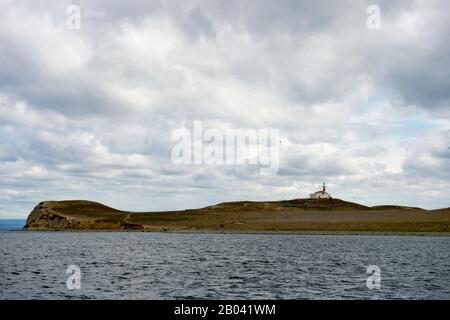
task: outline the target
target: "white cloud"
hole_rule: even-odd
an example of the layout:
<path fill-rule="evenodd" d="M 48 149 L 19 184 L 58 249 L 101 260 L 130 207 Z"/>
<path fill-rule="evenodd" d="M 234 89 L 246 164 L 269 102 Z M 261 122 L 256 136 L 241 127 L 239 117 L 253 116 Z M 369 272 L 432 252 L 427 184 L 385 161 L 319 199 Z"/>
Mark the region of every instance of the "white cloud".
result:
<path fill-rule="evenodd" d="M 342 198 L 371 204 L 397 201 L 431 207 L 448 206 L 449 172 L 450 59 L 447 37 L 450 28 L 443 1 L 381 1 L 382 29 L 376 32 L 366 29 L 366 3 L 299 1 L 185 1 L 133 1 L 125 6 L 119 1 L 92 1 L 82 4 L 82 28 L 78 31 L 65 29 L 66 2 L 39 1 L 1 2 L 0 28 L 0 195 L 0 216 L 25 216 L 35 203 L 47 199 L 88 198 L 126 209 L 142 210 L 196 207 L 226 200 L 287 198 L 305 196 L 325 179 L 334 193 Z M 275 128 L 280 130 L 281 144 L 280 173 L 275 178 L 262 177 L 252 166 L 176 166 L 170 161 L 171 133 L 175 128 L 192 126 L 193 120 L 201 120 L 210 128 Z"/>

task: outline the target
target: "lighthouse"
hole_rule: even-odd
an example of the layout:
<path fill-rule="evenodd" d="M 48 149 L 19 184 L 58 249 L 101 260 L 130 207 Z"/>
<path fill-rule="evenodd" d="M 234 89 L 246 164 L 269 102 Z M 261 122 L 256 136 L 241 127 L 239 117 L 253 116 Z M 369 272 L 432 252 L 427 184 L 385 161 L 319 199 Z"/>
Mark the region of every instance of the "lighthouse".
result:
<path fill-rule="evenodd" d="M 324 181 L 322 188 L 322 190 L 314 192 L 315 193 L 310 194 L 310 198 L 313 199 L 320 199 L 327 198 L 325 199 L 331 198 L 331 194 L 327 192 L 326 191 L 326 186 Z"/>

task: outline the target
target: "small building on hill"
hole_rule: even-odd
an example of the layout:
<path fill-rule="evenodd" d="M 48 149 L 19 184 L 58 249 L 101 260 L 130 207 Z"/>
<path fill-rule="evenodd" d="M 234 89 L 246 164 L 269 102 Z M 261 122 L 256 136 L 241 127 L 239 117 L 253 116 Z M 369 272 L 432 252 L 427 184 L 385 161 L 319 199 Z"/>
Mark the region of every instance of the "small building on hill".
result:
<path fill-rule="evenodd" d="M 315 192 L 311 194 L 310 193 L 310 198 L 313 199 L 318 199 L 323 198 L 327 199 L 331 198 L 331 194 L 327 192 L 326 191 L 326 187 L 324 182 L 323 185 L 322 190 Z"/>

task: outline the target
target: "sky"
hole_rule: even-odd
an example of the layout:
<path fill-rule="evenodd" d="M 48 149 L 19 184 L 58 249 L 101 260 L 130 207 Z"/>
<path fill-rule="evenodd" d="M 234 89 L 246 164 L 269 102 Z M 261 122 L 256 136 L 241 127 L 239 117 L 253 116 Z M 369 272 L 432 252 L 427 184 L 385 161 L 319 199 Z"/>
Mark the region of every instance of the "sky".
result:
<path fill-rule="evenodd" d="M 422 0 L 357 1 L 269 0 L 116 1 L 112 0 L 76 1 L 20 1 L 0 0 L 0 218 L 24 218 L 42 200 L 88 199 L 126 210 L 144 211 L 195 208 L 226 201 L 245 200 L 278 200 L 306 197 L 324 182 L 334 197 L 369 205 L 392 204 L 437 208 L 450 207 L 450 25 L 448 1 Z M 175 144 L 170 135 L 179 128 L 191 128 L 196 120 L 211 129 L 275 129 L 279 131 L 279 171 L 273 175 L 262 175 L 253 165 L 175 164 L 170 155 Z M 379 7 L 379 28 L 369 28 L 367 8 L 373 4 Z M 79 8 L 79 21 L 67 8 Z"/>

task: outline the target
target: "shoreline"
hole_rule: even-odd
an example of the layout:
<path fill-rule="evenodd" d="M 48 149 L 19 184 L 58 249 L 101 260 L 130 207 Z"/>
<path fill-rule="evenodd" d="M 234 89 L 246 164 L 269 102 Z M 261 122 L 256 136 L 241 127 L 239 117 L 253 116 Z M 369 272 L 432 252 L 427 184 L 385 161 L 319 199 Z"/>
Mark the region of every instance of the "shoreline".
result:
<path fill-rule="evenodd" d="M 237 234 L 272 235 L 337 235 L 350 236 L 348 235 L 357 236 L 417 236 L 440 237 L 450 237 L 450 232 L 409 232 L 387 231 L 386 232 L 380 231 L 264 231 L 242 230 L 211 230 L 207 229 L 203 230 L 168 230 L 164 231 L 160 230 L 125 230 L 103 229 L 76 229 L 58 230 L 54 229 L 42 230 L 29 230 L 1 230 L 5 232 L 7 231 L 12 232 L 12 231 L 21 232 L 53 232 L 57 233 L 62 232 L 74 233 L 78 232 L 80 233 L 101 232 L 110 233 L 114 232 L 123 233 L 149 233 L 172 234 L 209 234 L 213 235 L 220 234 Z"/>

